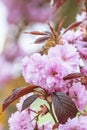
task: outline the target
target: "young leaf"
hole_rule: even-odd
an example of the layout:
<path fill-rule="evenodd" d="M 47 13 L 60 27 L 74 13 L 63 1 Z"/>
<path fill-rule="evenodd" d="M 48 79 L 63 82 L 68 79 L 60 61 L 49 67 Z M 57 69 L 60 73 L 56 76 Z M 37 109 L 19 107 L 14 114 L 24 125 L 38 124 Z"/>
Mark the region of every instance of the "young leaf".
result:
<path fill-rule="evenodd" d="M 18 88 L 12 91 L 12 93 L 9 97 L 5 99 L 2 105 L 2 112 L 14 101 L 20 97 L 25 96 L 23 95 L 30 93 L 31 91 L 32 93 L 34 89 L 38 87 L 39 86 L 27 86 L 29 87 L 24 87 Z"/>
<path fill-rule="evenodd" d="M 48 35 L 46 32 L 34 31 L 30 32 L 24 32 L 26 33 L 36 35 Z"/>
<path fill-rule="evenodd" d="M 44 41 L 49 39 L 49 36 L 45 36 L 37 39 L 36 39 L 34 43 L 38 44 L 39 43 L 46 42 Z"/>
<path fill-rule="evenodd" d="M 49 22 L 48 25 L 53 35 L 56 37 L 56 32 L 52 26 L 51 26 Z"/>
<path fill-rule="evenodd" d="M 79 26 L 82 22 L 83 21 L 73 23 L 69 26 L 68 26 L 64 32 L 65 33 L 69 30 L 73 29 Z"/>
<path fill-rule="evenodd" d="M 58 31 L 60 31 L 65 21 L 66 17 L 66 15 L 60 22 L 58 26 Z"/>
<path fill-rule="evenodd" d="M 39 96 L 38 94 L 35 94 L 28 97 L 28 98 L 24 100 L 21 111 L 22 111 L 30 106 Z"/>
<path fill-rule="evenodd" d="M 67 80 L 78 78 L 85 76 L 83 75 L 85 74 L 79 73 L 73 73 L 71 74 L 70 74 L 66 76 L 62 79 Z"/>
<path fill-rule="evenodd" d="M 53 5 L 57 5 L 56 6 L 57 9 L 63 5 L 66 1 L 67 0 L 54 0 Z"/>
<path fill-rule="evenodd" d="M 72 118 L 76 116 L 77 110 L 77 109 L 74 103 L 69 96 L 63 93 L 59 92 L 55 92 L 52 97 L 53 101 L 53 104 L 56 116 L 57 116 L 59 123 L 63 123 L 62 124 L 66 122 L 68 118 Z"/>

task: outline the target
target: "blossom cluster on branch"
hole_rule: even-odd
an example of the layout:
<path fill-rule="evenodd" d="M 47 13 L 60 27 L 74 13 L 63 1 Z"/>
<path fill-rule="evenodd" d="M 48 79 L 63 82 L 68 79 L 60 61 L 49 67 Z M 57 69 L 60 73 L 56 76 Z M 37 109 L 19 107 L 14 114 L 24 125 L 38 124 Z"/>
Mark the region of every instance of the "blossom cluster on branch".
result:
<path fill-rule="evenodd" d="M 29 22 L 27 21 L 32 22 L 30 21 L 37 22 L 44 22 L 50 19 L 51 17 L 51 11 L 52 13 L 51 8 L 51 6 L 49 6 L 50 2 L 50 0 L 37 0 L 37 2 L 34 0 L 24 0 L 26 1 L 22 0 L 18 0 L 20 1 L 16 0 L 15 1 L 13 0 L 8 1 L 10 0 L 4 0 L 4 2 L 8 9 L 8 22 L 12 24 L 17 24 L 21 22 Z"/>
<path fill-rule="evenodd" d="M 41 51 L 37 53 L 35 53 L 29 56 L 25 56 L 22 61 L 21 70 L 22 70 L 22 74 L 25 80 L 25 82 L 29 84 L 29 86 L 20 88 L 18 88 L 12 91 L 12 93 L 8 98 L 4 100 L 2 111 L 4 111 L 9 105 L 10 104 L 17 99 L 20 98 L 20 102 L 16 104 L 17 110 L 16 112 L 12 114 L 8 121 L 9 125 L 9 130 L 73 130 L 87 130 L 87 74 L 87 66 L 86 68 L 87 62 L 87 12 L 86 10 L 82 10 L 82 12 L 76 16 L 76 21 L 66 28 L 61 27 L 63 24 L 65 19 L 61 20 L 59 24 L 57 29 L 55 29 L 48 23 L 50 29 L 49 33 L 48 31 L 43 32 L 35 31 L 29 33 L 35 35 L 40 35 L 41 37 L 37 39 L 36 38 L 35 44 L 39 44 L 44 42 L 44 46 L 43 46 Z"/>

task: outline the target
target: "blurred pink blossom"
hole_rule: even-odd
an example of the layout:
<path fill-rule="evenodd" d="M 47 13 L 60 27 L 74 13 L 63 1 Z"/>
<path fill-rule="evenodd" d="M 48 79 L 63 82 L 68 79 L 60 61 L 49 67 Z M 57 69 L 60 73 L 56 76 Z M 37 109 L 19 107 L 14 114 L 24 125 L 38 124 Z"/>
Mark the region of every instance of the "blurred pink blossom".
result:
<path fill-rule="evenodd" d="M 50 5 L 50 1 L 48 2 L 47 2 L 44 0 L 37 0 L 37 3 L 36 0 L 4 0 L 4 4 L 5 4 L 8 10 L 8 21 L 9 23 L 18 24 L 20 22 L 25 21 L 32 22 L 30 21 L 37 22 L 43 22 L 48 21 L 51 17 L 52 10 Z"/>
<path fill-rule="evenodd" d="M 0 57 L 0 87 L 3 86 L 4 83 L 11 79 L 12 79 L 13 74 L 13 70 L 14 66 L 12 69 L 12 64 L 8 62 L 6 62 L 6 60 L 2 57 Z"/>
<path fill-rule="evenodd" d="M 4 85 L 6 83 L 10 81 L 11 79 L 15 78 L 15 77 L 20 75 L 21 60 L 25 55 L 29 55 L 23 51 L 19 46 L 19 45 L 15 43 L 10 43 L 12 44 L 7 45 L 0 56 L 0 76 L 1 74 L 0 83 L 0 87 Z"/>
<path fill-rule="evenodd" d="M 25 53 L 20 47 L 18 43 L 9 43 L 11 44 L 7 44 L 7 47 L 6 45 L 2 53 L 2 54 L 8 62 L 12 62 L 17 61 L 22 57 L 26 54 Z"/>

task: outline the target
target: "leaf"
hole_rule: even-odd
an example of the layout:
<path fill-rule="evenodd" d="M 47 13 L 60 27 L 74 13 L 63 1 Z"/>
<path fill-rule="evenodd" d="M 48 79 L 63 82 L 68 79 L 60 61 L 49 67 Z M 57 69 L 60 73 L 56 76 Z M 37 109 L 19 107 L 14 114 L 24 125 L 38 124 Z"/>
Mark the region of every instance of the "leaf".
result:
<path fill-rule="evenodd" d="M 34 31 L 30 32 L 24 32 L 26 33 L 36 35 L 48 35 L 48 33 L 44 32 L 37 31 Z"/>
<path fill-rule="evenodd" d="M 53 5 L 57 5 L 56 6 L 57 9 L 63 5 L 66 1 L 67 0 L 54 0 Z"/>
<path fill-rule="evenodd" d="M 66 76 L 62 79 L 67 80 L 78 78 L 85 76 L 83 75 L 85 74 L 79 73 L 72 73 L 74 74 L 70 74 Z"/>
<path fill-rule="evenodd" d="M 79 26 L 82 22 L 82 21 L 73 23 L 69 26 L 68 26 L 64 32 L 65 34 L 68 30 L 73 29 Z"/>
<path fill-rule="evenodd" d="M 66 17 L 66 15 L 60 22 L 58 26 L 58 31 L 60 31 L 65 21 Z"/>
<path fill-rule="evenodd" d="M 18 88 L 12 91 L 12 93 L 9 97 L 5 99 L 2 105 L 2 112 L 14 101 L 20 97 L 25 96 L 23 95 L 30 93 L 31 91 L 32 93 L 34 89 L 38 87 L 39 86 L 27 86 L 29 87 L 24 87 Z"/>
<path fill-rule="evenodd" d="M 49 22 L 48 21 L 48 25 L 53 35 L 56 37 L 56 32 L 52 26 L 51 26 Z"/>
<path fill-rule="evenodd" d="M 68 118 L 74 118 L 76 116 L 77 110 L 76 106 L 69 96 L 63 93 L 59 92 L 55 92 L 52 97 L 53 99 L 53 104 L 56 116 L 57 116 L 59 123 L 65 124 L 64 123 L 66 122 Z"/>
<path fill-rule="evenodd" d="M 20 111 L 22 111 L 31 105 L 39 96 L 38 94 L 35 94 L 28 97 L 28 98 L 24 100 L 22 107 L 22 110 Z"/>
<path fill-rule="evenodd" d="M 44 36 L 46 37 L 43 37 L 36 39 L 34 43 L 37 43 L 35 44 L 39 43 L 44 42 L 44 41 L 49 39 L 49 36 Z"/>

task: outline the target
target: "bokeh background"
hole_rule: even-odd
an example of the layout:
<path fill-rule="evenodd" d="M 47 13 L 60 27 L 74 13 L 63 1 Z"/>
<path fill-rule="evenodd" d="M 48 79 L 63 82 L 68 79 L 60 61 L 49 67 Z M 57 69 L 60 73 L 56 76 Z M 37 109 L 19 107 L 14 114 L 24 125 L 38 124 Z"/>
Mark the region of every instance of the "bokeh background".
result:
<path fill-rule="evenodd" d="M 34 54 L 32 53 L 37 52 L 41 50 L 44 44 L 34 44 L 35 39 L 39 37 L 38 36 L 34 36 L 27 33 L 25 32 L 36 31 L 48 31 L 49 29 L 48 24 L 47 26 L 48 20 L 56 30 L 57 26 L 63 17 L 64 18 L 66 15 L 66 19 L 64 23 L 63 27 L 67 27 L 69 25 L 75 20 L 76 14 L 81 12 L 82 9 L 84 9 L 84 0 L 78 0 L 80 2 L 78 3 L 77 4 L 77 0 L 68 0 L 60 7 L 53 6 L 53 2 L 55 1 L 55 3 L 59 1 L 57 0 L 31 0 L 0 0 L 0 111 L 1 113 L 3 101 L 8 97 L 13 89 L 27 85 L 25 82 L 21 73 L 21 63 L 24 56 Z M 17 101 L 11 104 L 4 112 L 0 114 L 0 130 L 9 130 L 8 123 L 8 119 L 12 113 L 16 111 L 15 103 L 19 101 L 17 99 Z"/>

